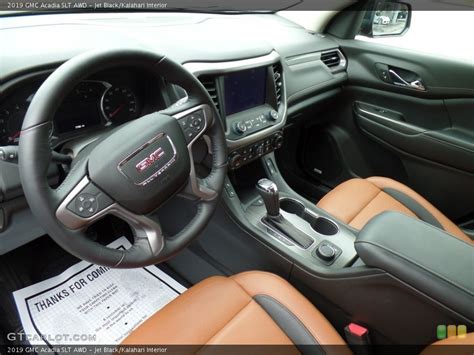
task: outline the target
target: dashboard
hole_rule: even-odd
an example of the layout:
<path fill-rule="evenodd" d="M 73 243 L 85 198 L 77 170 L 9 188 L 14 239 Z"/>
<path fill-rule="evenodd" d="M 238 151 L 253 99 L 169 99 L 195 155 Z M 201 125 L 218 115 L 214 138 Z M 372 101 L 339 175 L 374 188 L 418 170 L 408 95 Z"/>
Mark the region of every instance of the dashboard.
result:
<path fill-rule="evenodd" d="M 230 168 L 235 169 L 280 147 L 284 128 L 313 107 L 330 95 L 336 95 L 347 80 L 346 61 L 336 41 L 329 36 L 310 33 L 300 26 L 275 14 L 249 14 L 233 15 L 194 13 L 80 13 L 4 17 L 0 26 L 2 41 L 2 64 L 0 68 L 0 146 L 17 145 L 24 117 L 30 103 L 41 84 L 57 67 L 69 59 L 88 50 L 110 48 L 135 48 L 148 50 L 163 54 L 180 63 L 200 80 L 209 93 L 220 114 L 226 133 Z M 98 72 L 93 76 L 85 79 L 58 104 L 51 136 L 52 147 L 58 152 L 75 144 L 84 144 L 113 128 L 145 115 L 171 106 L 187 94 L 181 88 L 135 68 L 117 67 L 112 70 Z M 0 161 L 0 255 L 28 242 L 44 234 L 29 210 L 23 195 L 17 164 L 12 161 Z M 58 164 L 51 164 L 51 185 L 59 184 L 65 173 Z M 335 58 L 339 57 L 337 64 L 325 63 L 323 57 Z"/>

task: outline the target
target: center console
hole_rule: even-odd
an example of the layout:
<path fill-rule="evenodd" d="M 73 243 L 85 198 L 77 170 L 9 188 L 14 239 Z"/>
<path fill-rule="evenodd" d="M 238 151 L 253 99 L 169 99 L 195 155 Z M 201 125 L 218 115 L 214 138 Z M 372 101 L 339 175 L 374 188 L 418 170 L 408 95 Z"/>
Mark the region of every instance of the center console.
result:
<path fill-rule="evenodd" d="M 263 159 L 266 163 L 269 174 L 277 178 L 273 195 L 274 207 L 279 213 L 272 217 L 268 212 L 271 205 L 262 203 L 265 196 L 261 186 L 253 184 L 245 194 L 249 202 L 244 205 L 244 219 L 256 228 L 260 237 L 270 244 L 274 245 L 303 264 L 322 269 L 342 268 L 352 264 L 356 258 L 354 246 L 355 233 L 346 226 L 335 221 L 313 206 L 305 205 L 300 196 L 290 189 L 283 189 L 279 195 L 277 186 L 283 186 L 278 179 L 282 180 L 274 161 L 270 159 L 274 151 L 282 147 L 284 139 L 283 132 L 287 117 L 287 105 L 284 68 L 279 55 L 275 51 L 265 56 L 238 61 L 217 63 L 190 63 L 184 64 L 202 83 L 207 90 L 218 110 L 225 130 L 228 150 L 229 172 L 240 170 L 250 164 L 256 164 Z M 226 192 L 235 202 L 238 209 L 239 192 L 233 191 L 233 184 L 229 180 L 226 185 Z"/>
<path fill-rule="evenodd" d="M 268 236 L 277 240 L 285 247 L 293 250 L 299 254 L 301 262 L 326 267 L 340 268 L 350 265 L 356 257 L 354 246 L 355 235 L 348 229 L 343 226 L 338 226 L 334 221 L 327 217 L 319 214 L 314 210 L 308 208 L 301 202 L 294 198 L 288 197 L 280 197 L 277 185 L 271 180 L 264 178 L 257 181 L 257 190 L 260 194 L 264 209 L 258 201 L 247 208 L 247 217 Z"/>

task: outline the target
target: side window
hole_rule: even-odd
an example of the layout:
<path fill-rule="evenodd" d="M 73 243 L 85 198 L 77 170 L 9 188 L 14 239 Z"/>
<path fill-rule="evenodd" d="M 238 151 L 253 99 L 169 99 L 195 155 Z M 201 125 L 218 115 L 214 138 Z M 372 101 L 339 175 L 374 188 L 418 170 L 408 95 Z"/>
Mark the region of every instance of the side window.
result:
<path fill-rule="evenodd" d="M 370 1 L 368 9 L 365 13 L 359 33 L 355 40 L 367 41 L 406 49 L 413 51 L 465 61 L 473 62 L 474 54 L 474 47 L 470 43 L 470 34 L 474 33 L 474 11 L 435 11 L 428 9 L 419 10 L 411 0 L 412 7 L 409 0 L 404 3 L 392 1 Z"/>

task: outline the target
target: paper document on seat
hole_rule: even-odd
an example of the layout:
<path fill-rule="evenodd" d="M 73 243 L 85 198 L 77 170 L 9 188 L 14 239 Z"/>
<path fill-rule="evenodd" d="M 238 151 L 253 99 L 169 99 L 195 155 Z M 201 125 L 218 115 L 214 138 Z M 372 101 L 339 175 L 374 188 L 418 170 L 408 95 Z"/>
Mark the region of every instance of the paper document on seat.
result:
<path fill-rule="evenodd" d="M 115 269 L 94 265 L 83 261 L 72 266 L 57 276 L 14 292 L 15 300 L 27 339 L 31 345 L 100 344 L 117 345 L 135 328 L 187 289 L 155 266 L 133 269 Z M 109 245 L 109 247 L 127 249 L 131 246 L 126 238 L 122 237 Z"/>

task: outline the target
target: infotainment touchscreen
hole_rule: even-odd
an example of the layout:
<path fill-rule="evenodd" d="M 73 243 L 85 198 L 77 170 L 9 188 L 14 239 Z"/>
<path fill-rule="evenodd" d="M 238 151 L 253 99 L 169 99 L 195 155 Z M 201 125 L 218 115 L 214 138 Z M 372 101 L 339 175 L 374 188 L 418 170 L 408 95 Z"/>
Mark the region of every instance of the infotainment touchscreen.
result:
<path fill-rule="evenodd" d="M 224 76 L 225 112 L 227 116 L 242 111 L 261 105 L 265 104 L 265 92 L 267 68 L 265 67 L 260 67 L 228 74 Z"/>

